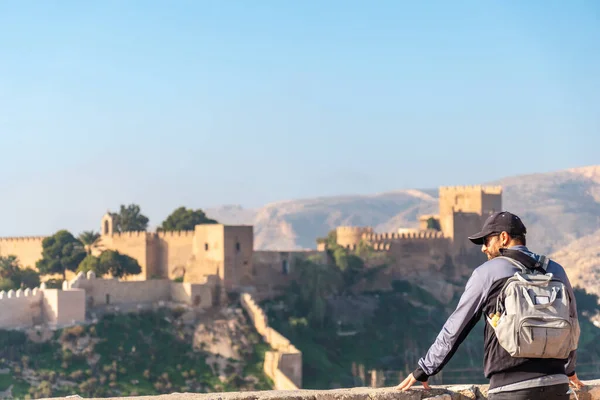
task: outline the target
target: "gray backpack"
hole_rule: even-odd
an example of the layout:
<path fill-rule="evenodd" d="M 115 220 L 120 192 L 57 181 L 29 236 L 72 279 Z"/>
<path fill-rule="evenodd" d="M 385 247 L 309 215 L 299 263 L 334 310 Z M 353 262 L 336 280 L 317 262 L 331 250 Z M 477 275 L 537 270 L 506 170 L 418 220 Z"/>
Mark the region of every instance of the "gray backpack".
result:
<path fill-rule="evenodd" d="M 545 273 L 530 270 L 517 260 L 507 257 L 501 256 L 522 270 L 508 279 L 497 298 L 496 313 L 492 318 L 486 317 L 494 330 L 499 343 L 512 357 L 521 358 L 541 358 L 564 359 L 568 358 L 570 352 L 576 349 L 579 341 L 580 331 L 577 315 L 572 316 L 570 312 L 570 298 L 565 286 L 562 282 L 554 278 L 552 273 L 546 273 L 549 259 L 542 255 L 538 264 Z"/>

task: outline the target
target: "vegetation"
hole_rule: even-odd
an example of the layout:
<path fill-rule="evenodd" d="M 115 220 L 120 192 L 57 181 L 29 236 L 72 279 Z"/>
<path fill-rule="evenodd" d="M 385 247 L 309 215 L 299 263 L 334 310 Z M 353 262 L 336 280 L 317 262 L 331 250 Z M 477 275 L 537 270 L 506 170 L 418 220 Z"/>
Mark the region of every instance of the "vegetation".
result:
<path fill-rule="evenodd" d="M 86 253 L 83 244 L 69 232 L 65 230 L 61 230 L 53 235 L 46 238 L 42 241 L 42 258 L 36 264 L 37 269 L 41 275 L 63 274 L 63 279 L 66 279 L 66 271 L 76 271 L 82 260 L 86 257 Z"/>
<path fill-rule="evenodd" d="M 131 257 L 112 250 L 102 251 L 101 256 L 97 257 L 90 254 L 86 256 L 79 266 L 77 272 L 84 272 L 93 271 L 98 276 L 104 276 L 105 274 L 109 274 L 114 277 L 121 278 L 128 275 L 135 275 L 141 273 L 141 268 L 137 260 Z"/>
<path fill-rule="evenodd" d="M 412 372 L 419 358 L 424 356 L 458 301 L 457 297 L 451 304 L 440 304 L 430 293 L 406 281 L 392 281 L 393 290 L 388 292 L 353 292 L 349 290 L 354 283 L 366 278 L 373 267 L 365 268 L 365 260 L 370 256 L 369 249 L 360 247 L 353 253 L 336 245 L 333 232 L 326 240 L 331 263 L 323 264 L 314 259 L 298 263 L 293 272 L 298 275 L 286 292 L 278 298 L 263 302 L 262 306 L 266 311 L 271 325 L 303 352 L 303 387 L 310 389 L 325 389 L 338 386 L 349 387 L 368 384 L 356 375 L 356 366 L 361 364 L 366 372 L 373 369 L 389 371 L 394 378 L 385 385 L 396 385 L 400 377 Z M 482 368 L 484 319 L 481 319 L 441 373 L 432 378 L 432 383 L 486 383 Z M 598 297 L 576 287 L 576 293 L 582 331 L 578 361 L 580 377 L 598 367 L 596 361 L 600 356 L 600 352 L 594 344 L 600 340 L 600 330 L 591 323 L 589 318 L 599 313 Z M 340 316 L 332 305 L 333 299 L 345 301 L 350 305 L 345 316 Z M 375 304 L 374 309 L 366 313 L 352 307 L 354 301 Z M 358 257 L 359 250 L 366 257 Z"/>
<path fill-rule="evenodd" d="M 194 210 L 183 207 L 179 207 L 170 214 L 162 223 L 160 230 L 165 231 L 194 230 L 196 225 L 207 224 L 214 224 L 218 223 L 216 220 L 208 218 L 204 212 L 200 209 Z"/>
<path fill-rule="evenodd" d="M 272 384 L 262 373 L 262 362 L 266 348 L 257 334 L 250 335 L 249 339 L 253 346 L 251 351 L 244 354 L 242 374 L 236 374 L 233 368 L 229 368 L 222 382 L 212 365 L 207 364 L 208 353 L 192 348 L 192 337 L 195 327 L 184 324 L 181 318 L 182 310 L 165 308 L 155 311 L 144 311 L 137 313 L 103 316 L 95 325 L 75 326 L 57 331 L 49 342 L 33 343 L 22 331 L 0 331 L 0 368 L 10 368 L 11 374 L 0 376 L 0 391 L 6 390 L 8 386 L 13 385 L 12 393 L 15 398 L 31 398 L 56 397 L 77 394 L 83 397 L 110 397 L 154 395 L 175 392 L 203 392 L 272 389 Z"/>
<path fill-rule="evenodd" d="M 427 219 L 427 229 L 431 229 L 439 231 L 441 230 L 441 227 L 439 221 L 433 217 L 431 217 Z"/>
<path fill-rule="evenodd" d="M 146 231 L 148 227 L 149 218 L 142 214 L 140 206 L 136 204 L 131 204 L 127 206 L 121 204 L 119 213 L 113 214 L 114 220 L 113 230 L 116 232 L 139 231 Z"/>
<path fill-rule="evenodd" d="M 6 257 L 0 256 L 0 290 L 16 290 L 20 288 L 24 289 L 28 288 L 32 289 L 40 285 L 40 278 L 38 273 L 34 270 L 30 268 L 19 268 L 18 259 L 14 256 L 8 256 Z"/>
<path fill-rule="evenodd" d="M 84 231 L 79 235 L 78 239 L 84 246 L 86 254 L 90 255 L 93 249 L 97 246 L 101 236 L 98 232 L 92 231 Z"/>

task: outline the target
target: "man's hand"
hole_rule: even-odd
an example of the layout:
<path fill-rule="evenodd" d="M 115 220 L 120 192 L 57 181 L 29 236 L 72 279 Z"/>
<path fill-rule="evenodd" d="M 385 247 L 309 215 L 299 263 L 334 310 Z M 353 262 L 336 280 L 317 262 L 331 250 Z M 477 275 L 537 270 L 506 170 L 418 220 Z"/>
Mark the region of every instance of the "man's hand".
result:
<path fill-rule="evenodd" d="M 570 383 L 570 385 L 574 386 L 577 389 L 581 389 L 585 384 L 579 380 L 576 373 L 575 374 L 569 377 Z"/>
<path fill-rule="evenodd" d="M 397 390 L 404 391 L 406 391 L 407 390 L 417 382 L 412 373 L 404 380 L 404 381 L 394 388 Z M 424 388 L 427 389 L 431 389 L 428 383 L 425 381 L 426 382 L 422 382 Z"/>

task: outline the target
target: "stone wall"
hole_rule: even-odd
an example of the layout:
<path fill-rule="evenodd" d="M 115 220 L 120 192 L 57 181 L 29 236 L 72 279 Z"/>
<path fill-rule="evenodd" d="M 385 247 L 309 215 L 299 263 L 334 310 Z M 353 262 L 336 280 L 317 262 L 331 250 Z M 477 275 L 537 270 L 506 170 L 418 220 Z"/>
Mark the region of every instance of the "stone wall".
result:
<path fill-rule="evenodd" d="M 246 392 L 238 392 L 198 394 L 194 393 L 176 393 L 168 395 L 136 397 L 127 397 L 127 399 L 152 400 L 207 400 L 211 399 L 232 400 L 328 400 L 336 399 L 353 400 L 480 400 L 487 399 L 487 385 L 463 385 L 459 386 L 435 386 L 429 390 L 425 390 L 420 386 L 416 386 L 405 392 L 398 391 L 393 388 L 386 388 L 376 389 L 364 387 L 345 389 L 323 390 L 293 390 Z M 570 400 L 600 400 L 600 380 L 583 382 L 587 385 L 570 396 Z"/>
<path fill-rule="evenodd" d="M 160 301 L 174 301 L 192 305 L 203 308 L 211 307 L 213 303 L 213 294 L 214 280 L 205 279 L 205 283 L 190 283 L 174 282 L 167 279 L 155 279 L 143 281 L 123 281 L 115 278 L 111 279 L 97 279 L 93 273 L 86 274 L 81 273 L 67 284 L 67 288 L 73 289 L 77 288 L 85 290 L 85 301 L 89 307 L 121 304 L 152 303 Z"/>
<path fill-rule="evenodd" d="M 36 262 L 41 259 L 42 251 L 42 243 L 45 237 L 6 237 L 4 238 L 0 238 L 0 256 L 5 257 L 12 255 L 17 257 L 19 265 L 22 267 L 30 267 L 36 270 Z"/>
<path fill-rule="evenodd" d="M 0 292 L 0 327 L 5 329 L 10 328 L 30 327 L 40 323 L 42 320 L 42 310 L 41 305 L 43 298 L 42 292 L 38 287 L 32 290 L 28 289 L 15 291 L 11 290 L 7 292 L 3 291 Z"/>
<path fill-rule="evenodd" d="M 268 321 L 264 312 L 256 303 L 249 293 L 243 293 L 241 296 L 241 303 L 243 307 L 247 312 L 257 331 L 263 337 L 264 341 L 270 345 L 273 351 L 269 351 L 265 354 L 264 371 L 274 382 L 275 390 L 294 390 L 302 387 L 302 354 L 290 341 L 268 325 Z"/>
<path fill-rule="evenodd" d="M 85 292 L 79 289 L 70 290 L 46 289 L 43 283 L 41 288 L 13 290 L 0 292 L 0 329 L 18 329 L 27 328 L 42 324 L 48 324 L 54 326 L 64 326 L 85 322 Z"/>
<path fill-rule="evenodd" d="M 42 314 L 43 312 L 44 323 L 55 326 L 68 326 L 78 324 L 85 322 L 85 291 L 80 289 L 69 289 L 65 290 L 53 289 L 44 289 L 43 291 Z"/>

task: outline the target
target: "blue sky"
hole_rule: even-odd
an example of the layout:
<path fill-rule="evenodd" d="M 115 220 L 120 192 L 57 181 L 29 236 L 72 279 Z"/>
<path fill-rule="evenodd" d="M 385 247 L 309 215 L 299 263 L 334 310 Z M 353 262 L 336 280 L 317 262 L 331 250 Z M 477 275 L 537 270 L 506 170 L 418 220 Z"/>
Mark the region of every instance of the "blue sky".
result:
<path fill-rule="evenodd" d="M 136 201 L 156 225 L 176 206 L 203 207 L 237 203 L 251 208 L 273 201 L 305 197 L 480 183 L 511 175 L 549 171 L 600 163 L 600 8 L 597 1 L 374 1 L 139 1 L 13 1 L 0 2 L 0 138 L 3 197 L 0 203 L 0 235 L 48 234 L 57 229 L 96 229 L 105 210 Z"/>

